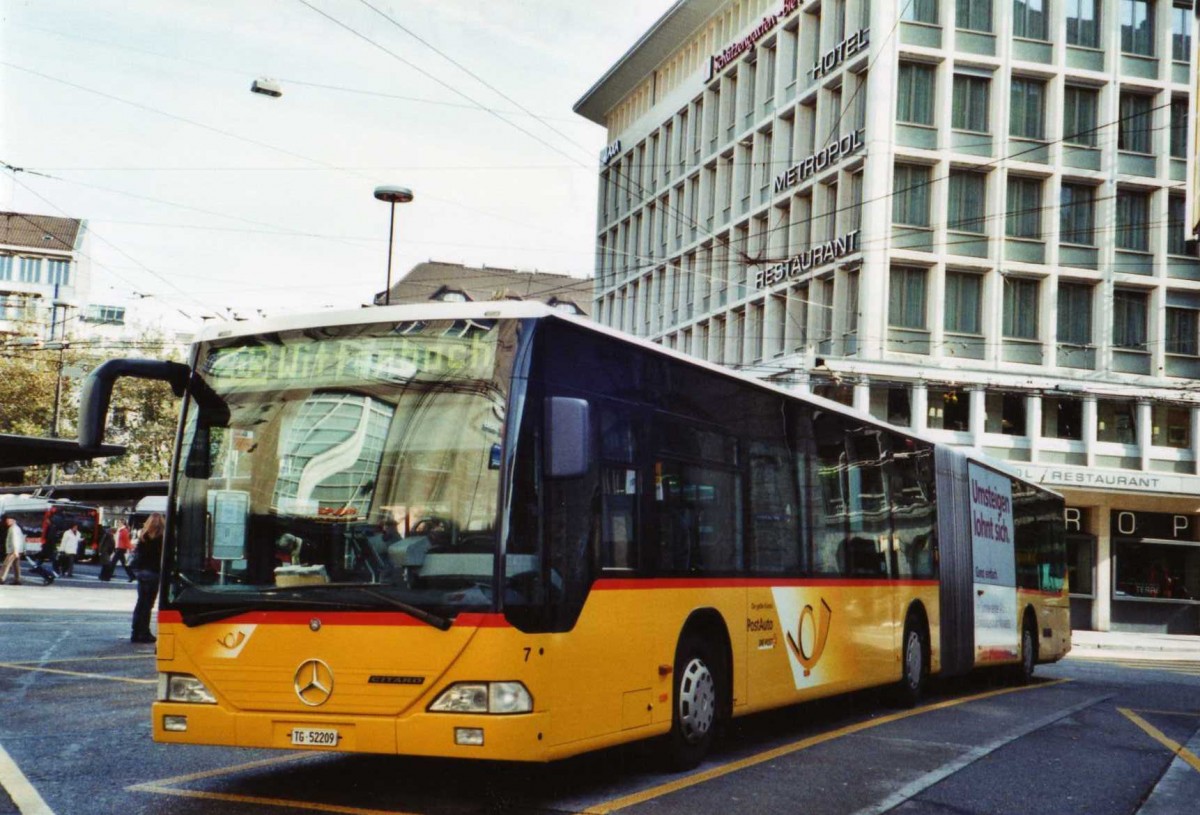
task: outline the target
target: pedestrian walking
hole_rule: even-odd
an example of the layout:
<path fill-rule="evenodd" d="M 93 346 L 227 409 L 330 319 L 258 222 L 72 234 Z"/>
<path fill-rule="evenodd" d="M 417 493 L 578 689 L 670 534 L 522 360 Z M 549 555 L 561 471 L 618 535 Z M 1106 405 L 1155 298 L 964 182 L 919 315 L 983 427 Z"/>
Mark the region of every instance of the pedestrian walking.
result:
<path fill-rule="evenodd" d="M 164 519 L 160 513 L 152 513 L 141 530 L 134 561 L 134 570 L 137 580 L 137 599 L 132 618 L 131 643 L 153 643 L 157 641 L 150 629 L 150 616 L 158 592 L 164 528 Z"/>
<path fill-rule="evenodd" d="M 34 565 L 34 569 L 48 582 L 52 582 L 59 575 L 55 570 L 57 555 L 57 541 L 52 528 L 47 528 L 44 534 L 43 541 L 39 550 L 31 559 Z"/>
<path fill-rule="evenodd" d="M 129 528 L 124 520 L 118 520 L 115 538 L 116 547 L 112 559 L 113 571 L 115 571 L 115 565 L 119 562 L 124 568 L 128 578 L 128 582 L 134 582 L 136 578 L 128 559 L 134 549 Z"/>
<path fill-rule="evenodd" d="M 59 576 L 73 577 L 74 565 L 82 539 L 78 522 L 72 522 L 70 526 L 63 534 L 59 544 Z"/>
<path fill-rule="evenodd" d="M 116 545 L 114 536 L 111 527 L 100 526 L 101 536 L 98 551 L 98 555 L 101 566 L 99 580 L 103 582 L 109 582 L 115 569 L 114 558 Z"/>
<path fill-rule="evenodd" d="M 10 569 L 14 569 L 14 585 L 21 585 L 20 561 L 23 555 L 25 540 L 24 532 L 14 518 L 4 514 L 0 520 L 0 531 L 4 532 L 6 554 L 0 574 L 0 585 L 6 581 Z"/>

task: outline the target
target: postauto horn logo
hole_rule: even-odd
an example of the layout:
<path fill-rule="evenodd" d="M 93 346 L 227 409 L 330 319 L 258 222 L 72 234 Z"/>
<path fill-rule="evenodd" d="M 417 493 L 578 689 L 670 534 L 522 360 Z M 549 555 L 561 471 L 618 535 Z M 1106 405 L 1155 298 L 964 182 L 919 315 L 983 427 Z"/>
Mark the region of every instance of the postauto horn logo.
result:
<path fill-rule="evenodd" d="M 820 604 L 822 611 L 819 617 L 811 604 L 806 604 L 800 612 L 796 628 L 796 637 L 789 631 L 786 636 L 788 646 L 803 669 L 804 676 L 808 677 L 821 657 L 827 643 L 832 611 L 827 602 L 821 597 Z"/>

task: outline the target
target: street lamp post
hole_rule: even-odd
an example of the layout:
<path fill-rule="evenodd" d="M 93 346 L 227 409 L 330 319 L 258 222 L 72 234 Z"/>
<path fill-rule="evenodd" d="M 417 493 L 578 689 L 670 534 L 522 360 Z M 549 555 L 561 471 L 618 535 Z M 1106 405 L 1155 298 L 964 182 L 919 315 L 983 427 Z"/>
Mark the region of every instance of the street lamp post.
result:
<path fill-rule="evenodd" d="M 413 193 L 409 188 L 391 185 L 377 186 L 373 194 L 376 199 L 390 203 L 391 207 L 391 218 L 390 222 L 387 271 L 387 281 L 385 291 L 385 305 L 390 305 L 390 293 L 392 274 L 392 264 L 395 216 L 395 207 L 397 203 L 407 203 L 413 201 Z"/>

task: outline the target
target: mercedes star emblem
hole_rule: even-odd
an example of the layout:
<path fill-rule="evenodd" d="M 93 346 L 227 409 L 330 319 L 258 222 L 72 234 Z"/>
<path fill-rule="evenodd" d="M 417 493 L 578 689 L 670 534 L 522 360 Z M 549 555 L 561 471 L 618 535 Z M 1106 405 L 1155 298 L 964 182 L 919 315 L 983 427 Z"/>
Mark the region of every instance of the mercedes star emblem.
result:
<path fill-rule="evenodd" d="M 301 664 L 294 675 L 294 689 L 301 702 L 306 705 L 315 707 L 324 704 L 332 694 L 334 686 L 334 679 L 332 671 L 326 663 L 318 659 L 310 659 Z"/>

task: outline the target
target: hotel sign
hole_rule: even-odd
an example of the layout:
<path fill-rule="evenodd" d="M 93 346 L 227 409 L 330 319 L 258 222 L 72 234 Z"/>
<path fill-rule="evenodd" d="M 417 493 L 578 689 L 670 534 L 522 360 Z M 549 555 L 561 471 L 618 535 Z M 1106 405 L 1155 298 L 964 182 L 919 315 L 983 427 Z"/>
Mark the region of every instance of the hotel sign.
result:
<path fill-rule="evenodd" d="M 815 173 L 837 164 L 841 158 L 851 155 L 864 147 L 864 129 L 860 128 L 843 136 L 838 140 L 829 144 L 821 150 L 800 161 L 776 177 L 774 183 L 774 192 L 778 193 L 807 179 Z"/>
<path fill-rule="evenodd" d="M 779 22 L 794 13 L 802 5 L 802 0 L 784 0 L 781 8 L 776 12 L 764 16 L 757 26 L 745 36 L 731 43 L 725 48 L 709 58 L 704 77 L 706 83 L 727 67 L 740 56 L 754 49 L 758 41 L 778 26 Z"/>
<path fill-rule="evenodd" d="M 815 80 L 829 73 L 848 58 L 869 46 L 869 28 L 864 28 L 852 34 L 820 57 L 814 65 L 808 72 Z"/>
<path fill-rule="evenodd" d="M 761 289 L 770 287 L 785 280 L 797 277 L 810 270 L 814 269 L 859 250 L 859 242 L 860 230 L 856 230 L 812 247 L 782 262 L 758 271 L 755 276 L 755 289 Z"/>
<path fill-rule="evenodd" d="M 621 150 L 621 141 L 618 139 L 604 148 L 601 152 L 600 159 L 602 165 L 607 166 L 613 158 L 620 154 Z"/>

